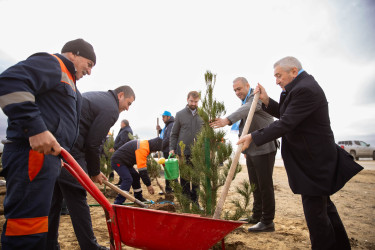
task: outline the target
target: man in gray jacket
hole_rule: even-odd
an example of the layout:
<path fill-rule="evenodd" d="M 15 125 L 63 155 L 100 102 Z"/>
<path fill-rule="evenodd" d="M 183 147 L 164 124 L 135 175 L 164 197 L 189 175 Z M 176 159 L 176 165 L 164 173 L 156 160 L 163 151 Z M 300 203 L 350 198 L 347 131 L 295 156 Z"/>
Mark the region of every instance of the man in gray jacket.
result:
<path fill-rule="evenodd" d="M 184 152 L 185 159 L 187 164 L 193 167 L 193 166 L 190 160 L 191 154 L 190 148 L 193 143 L 203 124 L 203 120 L 199 116 L 197 112 L 198 103 L 200 99 L 199 93 L 196 91 L 192 91 L 188 93 L 187 101 L 188 103 L 185 108 L 178 112 L 175 117 L 175 120 L 170 137 L 170 154 L 175 154 L 181 156 L 181 150 L 178 144 L 181 140 L 186 146 Z M 199 208 L 198 200 L 198 196 L 197 189 L 199 189 L 198 185 L 193 183 L 189 180 L 180 177 L 180 182 L 183 190 L 183 194 L 190 198 Z"/>
<path fill-rule="evenodd" d="M 270 231 L 274 231 L 274 225 L 273 221 L 275 213 L 275 203 L 273 183 L 272 177 L 276 152 L 276 146 L 274 140 L 261 146 L 256 146 L 253 142 L 250 147 L 243 152 L 245 155 L 250 183 L 256 187 L 253 193 L 254 198 L 253 207 L 253 213 L 248 222 L 251 223 L 257 224 L 249 228 L 249 232 Z M 254 90 L 250 88 L 250 85 L 245 77 L 238 77 L 233 82 L 233 88 L 235 93 L 242 102 L 242 106 L 226 118 L 218 118 L 213 122 L 211 123 L 211 127 L 218 128 L 233 124 L 240 120 L 239 135 L 241 134 L 254 98 Z M 261 101 L 258 101 L 255 113 L 252 122 L 250 126 L 249 133 L 256 130 L 266 127 L 273 122 L 273 118 L 261 108 Z"/>

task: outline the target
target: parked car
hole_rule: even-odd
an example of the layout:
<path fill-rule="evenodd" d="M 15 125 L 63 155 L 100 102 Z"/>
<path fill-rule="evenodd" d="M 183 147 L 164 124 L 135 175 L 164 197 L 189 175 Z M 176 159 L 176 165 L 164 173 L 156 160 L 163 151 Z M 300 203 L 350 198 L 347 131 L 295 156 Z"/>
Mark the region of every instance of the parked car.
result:
<path fill-rule="evenodd" d="M 359 160 L 360 157 L 366 158 L 370 158 L 372 157 L 374 161 L 375 159 L 375 147 L 371 147 L 370 144 L 368 144 L 362 141 L 352 140 L 348 140 L 350 141 L 340 141 L 339 140 L 338 145 L 352 155 L 355 160 Z"/>

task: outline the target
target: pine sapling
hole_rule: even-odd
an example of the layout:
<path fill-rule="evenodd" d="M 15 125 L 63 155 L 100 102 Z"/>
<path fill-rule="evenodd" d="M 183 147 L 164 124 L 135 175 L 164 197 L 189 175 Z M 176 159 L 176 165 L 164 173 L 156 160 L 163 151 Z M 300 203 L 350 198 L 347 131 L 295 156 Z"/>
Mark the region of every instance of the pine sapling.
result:
<path fill-rule="evenodd" d="M 113 130 L 107 137 L 102 146 L 103 148 L 102 153 L 100 159 L 100 170 L 108 179 L 113 170 L 111 166 L 111 158 L 113 154 L 113 147 L 114 145 Z M 104 192 L 106 192 L 106 185 L 104 185 Z M 110 180 L 108 181 L 112 181 L 114 180 Z"/>
<path fill-rule="evenodd" d="M 239 187 L 236 187 L 236 193 L 237 193 L 241 196 L 242 200 L 240 199 L 236 200 L 232 200 L 231 202 L 236 208 L 234 212 L 230 211 L 225 211 L 224 214 L 224 219 L 231 220 L 237 220 L 241 218 L 242 217 L 250 218 L 251 216 L 250 202 L 251 194 L 254 190 L 254 186 L 249 184 L 248 180 L 244 180 L 240 185 Z"/>

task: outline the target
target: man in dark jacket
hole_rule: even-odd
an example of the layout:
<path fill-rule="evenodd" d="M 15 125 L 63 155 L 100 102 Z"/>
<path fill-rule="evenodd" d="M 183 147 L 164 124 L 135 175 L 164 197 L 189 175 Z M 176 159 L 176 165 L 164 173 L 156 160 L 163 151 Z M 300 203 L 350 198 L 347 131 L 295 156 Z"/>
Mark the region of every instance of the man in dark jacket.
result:
<path fill-rule="evenodd" d="M 133 140 L 128 142 L 122 146 L 112 155 L 111 162 L 112 167 L 119 175 L 123 180 L 121 184 L 120 188 L 125 191 L 129 191 L 132 184 L 135 198 L 141 201 L 146 201 L 143 197 L 140 182 L 137 182 L 137 187 L 133 181 L 135 175 L 138 179 L 142 178 L 143 183 L 147 186 L 148 191 L 150 194 L 154 194 L 154 190 L 151 183 L 147 170 L 147 159 L 148 155 L 152 152 L 160 151 L 162 143 L 162 140 L 158 137 L 150 140 Z M 114 204 L 122 204 L 127 199 L 119 194 L 115 199 Z M 133 167 L 136 163 L 138 172 Z"/>
<path fill-rule="evenodd" d="M 181 156 L 181 149 L 178 142 L 182 141 L 186 146 L 184 152 L 185 160 L 187 165 L 193 166 L 190 160 L 191 154 L 190 148 L 197 136 L 203 124 L 203 121 L 199 115 L 197 109 L 200 98 L 198 91 L 192 91 L 188 93 L 187 106 L 176 114 L 175 120 L 170 137 L 170 154 L 175 154 Z M 198 199 L 198 195 L 199 183 L 194 183 L 190 180 L 186 179 L 182 176 L 180 179 L 183 194 L 199 207 Z"/>
<path fill-rule="evenodd" d="M 163 157 L 167 159 L 169 155 L 169 146 L 170 136 L 174 122 L 174 118 L 169 111 L 164 111 L 162 115 L 162 119 L 165 124 L 165 126 L 162 130 L 158 124 L 156 128 L 159 134 L 159 136 L 162 140 L 162 147 Z M 165 181 L 166 185 L 165 189 L 166 193 L 170 193 L 173 192 L 173 191 L 170 185 L 170 181 L 166 179 Z M 164 192 L 160 191 L 162 192 L 158 194 L 162 194 Z"/>
<path fill-rule="evenodd" d="M 127 110 L 135 99 L 135 95 L 130 86 L 122 86 L 107 92 L 87 92 L 82 95 L 83 99 L 81 113 L 81 118 L 79 128 L 79 136 L 71 152 L 72 155 L 93 181 L 102 184 L 102 181 L 107 179 L 104 174 L 100 172 L 100 146 L 103 140 L 107 135 L 109 130 L 117 120 L 119 115 L 122 111 Z M 93 233 L 89 207 L 87 203 L 86 192 L 82 186 L 70 174 L 66 169 L 63 169 L 55 185 L 49 219 L 48 249 L 59 249 L 58 238 L 58 230 L 61 206 L 63 197 L 65 199 L 71 218 L 74 230 L 81 249 L 85 250 L 98 249 L 104 248 L 99 246 Z"/>
<path fill-rule="evenodd" d="M 257 224 L 249 228 L 250 232 L 268 231 L 274 231 L 273 222 L 275 214 L 275 202 L 273 182 L 272 178 L 275 160 L 276 150 L 275 141 L 271 141 L 260 146 L 253 144 L 246 150 L 244 151 L 250 184 L 255 186 L 253 193 L 254 200 L 253 205 L 253 213 L 251 217 L 245 220 L 250 223 Z M 210 125 L 215 128 L 223 127 L 227 125 L 231 125 L 238 121 L 241 121 L 239 128 L 239 136 L 241 135 L 251 106 L 254 99 L 254 88 L 253 90 L 245 77 L 238 77 L 233 82 L 233 90 L 242 102 L 242 106 L 234 112 L 225 118 L 218 118 L 213 122 Z M 251 132 L 267 126 L 273 122 L 273 117 L 266 112 L 261 108 L 262 102 L 258 101 L 254 115 L 249 130 Z M 269 225 L 266 229 L 261 225 Z"/>
<path fill-rule="evenodd" d="M 121 128 L 115 140 L 113 149 L 116 150 L 117 150 L 123 145 L 132 139 L 130 137 L 129 139 L 129 134 L 133 135 L 133 132 L 129 124 L 129 121 L 125 119 L 121 121 Z M 109 177 L 113 179 L 114 175 L 114 172 L 112 171 Z M 120 185 L 122 180 L 121 181 L 121 177 L 119 177 L 119 180 L 117 184 L 115 185 Z"/>
<path fill-rule="evenodd" d="M 260 99 L 263 103 L 262 108 L 270 114 L 279 119 L 268 126 L 243 137 L 237 144 L 243 143 L 246 149 L 252 141 L 258 146 L 282 136 L 282 146 L 281 151 L 288 177 L 290 187 L 295 194 L 301 194 L 305 217 L 310 233 L 312 249 L 350 249 L 350 243 L 343 224 L 334 204 L 329 197 L 343 187 L 345 183 L 363 168 L 353 161 L 349 154 L 335 144 L 333 133 L 331 129 L 328 108 L 328 103 L 322 89 L 312 76 L 308 74 L 303 70 L 300 62 L 295 57 L 285 57 L 274 64 L 274 74 L 277 83 L 283 89 L 279 103 L 270 98 L 262 86 L 258 85 L 256 92 L 260 92 Z"/>
<path fill-rule="evenodd" d="M 131 140 L 129 137 L 129 134 L 133 135 L 133 132 L 129 124 L 129 121 L 125 119 L 121 121 L 121 128 L 117 136 L 116 137 L 114 144 L 114 150 L 118 150 L 119 148 L 127 142 Z"/>
<path fill-rule="evenodd" d="M 96 56 L 92 45 L 81 39 L 76 39 L 65 44 L 60 54 L 38 53 L 4 71 L 0 76 L 0 106 L 8 118 L 7 139 L 2 156 L 3 170 L 1 174 L 5 177 L 6 181 L 7 192 L 4 201 L 4 215 L 6 220 L 3 226 L 1 241 L 3 249 L 46 249 L 46 241 L 48 229 L 48 214 L 50 209 L 54 183 L 60 172 L 61 162 L 59 155 L 62 147 L 68 150 L 72 148 L 77 137 L 82 97 L 76 86 L 76 82 L 86 74 L 90 75 L 92 69 L 96 62 Z"/>

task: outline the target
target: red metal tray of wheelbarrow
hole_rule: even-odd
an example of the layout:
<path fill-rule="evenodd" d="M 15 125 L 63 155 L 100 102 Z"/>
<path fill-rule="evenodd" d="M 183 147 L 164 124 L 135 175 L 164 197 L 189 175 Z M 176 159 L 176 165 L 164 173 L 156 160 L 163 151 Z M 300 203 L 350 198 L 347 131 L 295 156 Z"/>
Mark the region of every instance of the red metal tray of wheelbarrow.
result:
<path fill-rule="evenodd" d="M 111 204 L 69 153 L 62 148 L 61 155 L 67 161 L 64 166 L 81 184 L 103 208 L 106 215 L 107 225 L 110 239 L 111 249 L 121 249 L 121 242 L 127 246 L 144 249 L 208 249 L 223 238 L 232 231 L 243 224 L 242 222 L 223 220 L 201 217 L 197 215 L 172 213 L 163 211 L 125 206 Z"/>

